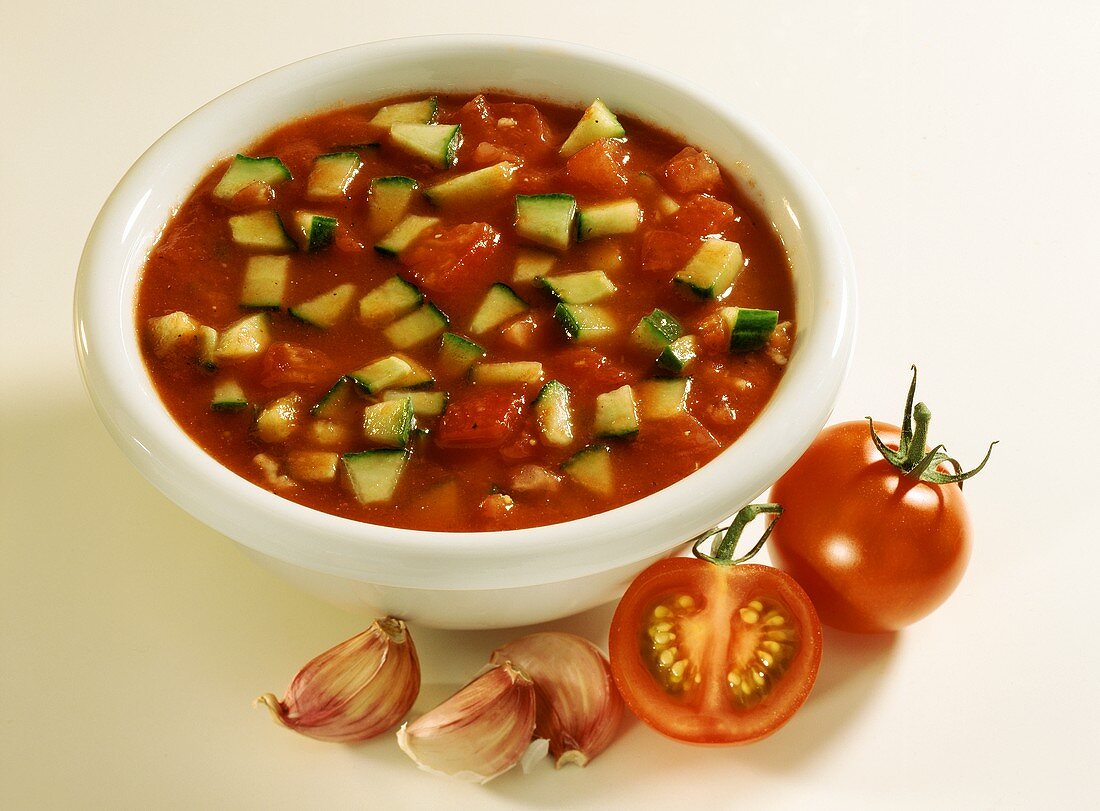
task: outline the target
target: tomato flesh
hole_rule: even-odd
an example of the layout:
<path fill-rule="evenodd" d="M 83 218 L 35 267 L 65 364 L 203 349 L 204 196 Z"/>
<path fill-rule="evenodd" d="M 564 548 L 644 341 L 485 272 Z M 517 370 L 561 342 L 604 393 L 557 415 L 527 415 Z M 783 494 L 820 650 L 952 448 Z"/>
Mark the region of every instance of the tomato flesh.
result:
<path fill-rule="evenodd" d="M 931 612 L 951 594 L 965 572 L 970 550 L 970 528 L 961 489 L 955 484 L 939 485 L 908 479 L 882 456 L 872 443 L 867 422 L 849 422 L 826 428 L 797 463 L 772 487 L 772 498 L 786 508 L 783 519 L 776 524 L 769 546 L 774 561 L 797 580 L 811 596 L 823 622 L 839 629 L 857 632 L 881 632 L 901 629 Z M 897 447 L 901 429 L 876 422 L 875 428 L 887 446 Z"/>
<path fill-rule="evenodd" d="M 816 677 L 821 655 L 821 627 L 808 596 L 790 576 L 770 567 L 751 564 L 717 566 L 697 559 L 677 558 L 656 562 L 633 582 L 613 617 L 609 647 L 613 676 L 627 704 L 640 719 L 667 737 L 693 743 L 723 745 L 748 743 L 766 737 L 784 724 L 804 702 Z"/>

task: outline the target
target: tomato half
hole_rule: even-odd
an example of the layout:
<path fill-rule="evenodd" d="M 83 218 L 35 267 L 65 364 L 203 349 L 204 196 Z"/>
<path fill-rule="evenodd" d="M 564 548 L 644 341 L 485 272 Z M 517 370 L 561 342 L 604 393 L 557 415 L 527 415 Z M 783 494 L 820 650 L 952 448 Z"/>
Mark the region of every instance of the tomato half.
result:
<path fill-rule="evenodd" d="M 922 618 L 946 600 L 963 576 L 971 552 L 970 523 L 959 482 L 982 470 L 990 455 L 975 469 L 966 473 L 939 447 L 929 451 L 925 445 L 931 412 L 922 402 L 913 407 L 916 379 L 915 368 L 902 427 L 869 422 L 849 422 L 825 428 L 795 465 L 772 486 L 772 498 L 785 506 L 784 520 L 775 527 L 770 546 L 772 558 L 808 591 L 824 624 L 851 632 L 881 632 L 898 630 Z"/>
<path fill-rule="evenodd" d="M 807 593 L 788 575 L 771 567 L 754 564 L 714 563 L 695 558 L 672 558 L 656 562 L 639 575 L 624 595 L 612 619 L 609 648 L 613 677 L 627 705 L 643 722 L 670 738 L 697 744 L 727 745 L 749 743 L 768 736 L 786 723 L 805 701 L 816 678 L 822 650 L 821 626 Z"/>

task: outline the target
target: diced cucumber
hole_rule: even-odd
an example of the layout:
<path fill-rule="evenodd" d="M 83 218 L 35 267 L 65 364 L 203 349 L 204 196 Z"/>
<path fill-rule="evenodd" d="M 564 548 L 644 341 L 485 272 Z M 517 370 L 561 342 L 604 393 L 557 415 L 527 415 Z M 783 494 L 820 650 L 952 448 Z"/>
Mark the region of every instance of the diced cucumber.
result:
<path fill-rule="evenodd" d="M 637 176 L 640 186 L 653 196 L 656 204 L 656 209 L 660 215 L 665 217 L 670 216 L 678 211 L 680 207 L 679 203 L 665 192 L 657 179 L 647 172 L 639 172 Z"/>
<path fill-rule="evenodd" d="M 240 300 L 241 307 L 261 309 L 280 309 L 283 303 L 283 299 L 289 272 L 289 257 L 264 255 L 249 257 L 245 272 Z"/>
<path fill-rule="evenodd" d="M 343 316 L 355 295 L 356 289 L 352 283 L 345 283 L 288 309 L 288 314 L 306 323 L 322 328 L 328 328 L 332 326 Z"/>
<path fill-rule="evenodd" d="M 627 134 L 615 115 L 598 97 L 585 111 L 580 120 L 559 150 L 561 156 L 567 158 L 594 142 L 606 138 L 620 138 Z"/>
<path fill-rule="evenodd" d="M 578 209 L 577 216 L 577 241 L 581 241 L 614 235 L 635 232 L 641 220 L 641 208 L 635 199 L 628 198 Z"/>
<path fill-rule="evenodd" d="M 667 419 L 685 413 L 687 409 L 687 396 L 690 389 L 691 378 L 661 378 L 641 382 L 638 386 L 637 396 L 641 420 Z"/>
<path fill-rule="evenodd" d="M 470 329 L 473 334 L 481 334 L 526 311 L 529 306 L 510 287 L 502 283 L 495 283 L 490 289 L 473 317 Z"/>
<path fill-rule="evenodd" d="M 278 157 L 250 157 L 238 154 L 213 190 L 213 197 L 222 200 L 231 199 L 240 191 L 253 183 L 260 182 L 272 187 L 278 184 L 292 179 L 291 173 Z"/>
<path fill-rule="evenodd" d="M 204 325 L 200 325 L 197 329 L 198 347 L 199 347 L 198 358 L 198 362 L 201 367 L 209 370 L 213 370 L 217 368 L 217 362 L 215 354 L 218 341 L 218 334 L 216 330 L 211 327 Z"/>
<path fill-rule="evenodd" d="M 553 446 L 564 447 L 573 443 L 572 417 L 570 407 L 570 390 L 558 380 L 551 380 L 542 387 L 533 404 L 540 433 L 544 442 Z"/>
<path fill-rule="evenodd" d="M 543 370 L 541 362 L 501 362 L 497 363 L 476 363 L 471 370 L 471 382 L 487 385 L 513 383 L 532 384 L 541 382 L 543 375 Z"/>
<path fill-rule="evenodd" d="M 594 432 L 596 436 L 609 437 L 622 437 L 632 435 L 639 431 L 639 422 L 636 402 L 631 386 L 625 385 L 617 389 L 597 396 L 594 423 Z"/>
<path fill-rule="evenodd" d="M 405 216 L 418 185 L 416 181 L 410 178 L 401 176 L 377 177 L 371 181 L 369 192 L 368 227 L 372 234 L 379 235 L 391 231 Z"/>
<path fill-rule="evenodd" d="M 576 210 L 576 200 L 571 194 L 542 194 L 540 195 L 517 195 L 515 226 L 518 235 L 539 244 L 558 250 L 564 250 L 569 247 Z"/>
<path fill-rule="evenodd" d="M 683 269 L 676 274 L 675 281 L 685 285 L 696 294 L 705 298 L 718 299 L 724 296 L 735 281 L 743 266 L 743 256 L 739 243 L 718 239 L 706 239 Z"/>
<path fill-rule="evenodd" d="M 581 343 L 597 341 L 602 337 L 614 333 L 616 326 L 613 317 L 605 310 L 597 305 L 559 303 L 554 310 L 554 318 L 559 321 L 567 337 L 572 340 Z"/>
<path fill-rule="evenodd" d="M 402 102 L 384 106 L 375 115 L 369 123 L 379 126 L 389 127 L 395 124 L 427 124 L 432 121 L 437 111 L 437 98 L 433 96 L 424 100 L 409 102 Z"/>
<path fill-rule="evenodd" d="M 271 341 L 271 322 L 266 312 L 248 316 L 232 324 L 219 334 L 214 356 L 216 361 L 234 361 L 264 353 Z"/>
<path fill-rule="evenodd" d="M 679 374 L 685 371 L 696 358 L 696 338 L 692 335 L 687 335 L 679 338 L 668 345 L 657 358 L 658 365 L 674 373 Z"/>
<path fill-rule="evenodd" d="M 423 159 L 437 168 L 446 169 L 453 165 L 458 147 L 461 143 L 461 129 L 459 125 L 401 123 L 390 126 L 390 136 L 393 144 L 407 153 Z"/>
<path fill-rule="evenodd" d="M 383 401 L 407 399 L 411 402 L 413 411 L 416 416 L 440 416 L 444 411 L 448 401 L 448 393 L 435 391 L 428 392 L 422 391 L 394 390 L 387 390 L 382 394 Z"/>
<path fill-rule="evenodd" d="M 682 329 L 680 323 L 670 314 L 660 309 L 656 309 L 648 315 L 643 317 L 633 331 L 632 336 L 636 344 L 643 349 L 654 354 L 660 353 L 671 343 L 682 335 Z"/>
<path fill-rule="evenodd" d="M 311 407 L 310 412 L 311 416 L 320 419 L 331 419 L 338 416 L 344 409 L 350 401 L 353 394 L 354 381 L 349 376 L 343 376 L 322 396 L 320 400 Z"/>
<path fill-rule="evenodd" d="M 214 411 L 238 411 L 247 407 L 249 403 L 243 389 L 236 380 L 229 379 L 218 382 L 215 386 L 210 408 Z"/>
<path fill-rule="evenodd" d="M 409 455 L 408 450 L 398 449 L 376 449 L 368 451 L 346 454 L 342 458 L 344 467 L 357 500 L 363 504 L 379 503 L 391 500 Z"/>
<path fill-rule="evenodd" d="M 307 184 L 306 197 L 316 200 L 334 200 L 346 197 L 349 186 L 362 167 L 362 161 L 358 153 L 349 151 L 321 155 L 315 159 Z"/>
<path fill-rule="evenodd" d="M 366 323 L 380 323 L 389 321 L 413 311 L 424 299 L 417 287 L 397 276 L 393 276 L 371 291 L 359 301 L 359 318 Z"/>
<path fill-rule="evenodd" d="M 423 194 L 433 205 L 442 206 L 475 202 L 503 195 L 511 189 L 514 184 L 516 165 L 509 162 L 503 162 L 458 176 L 427 188 Z"/>
<path fill-rule="evenodd" d="M 554 297 L 568 304 L 587 304 L 599 301 L 614 293 L 617 289 L 604 272 L 599 270 L 593 270 L 552 277 L 542 277 L 538 281 L 549 290 Z"/>
<path fill-rule="evenodd" d="M 534 281 L 540 277 L 549 275 L 557 261 L 556 256 L 540 251 L 520 248 L 517 253 L 513 269 L 513 281 L 518 283 Z"/>
<path fill-rule="evenodd" d="M 329 482 L 335 480 L 339 463 L 339 454 L 329 451 L 310 451 L 296 450 L 290 452 L 287 457 L 287 471 L 290 477 L 296 481 Z"/>
<path fill-rule="evenodd" d="M 253 434 L 262 441 L 269 443 L 277 443 L 284 442 L 294 433 L 300 417 L 301 397 L 295 393 L 290 393 L 266 405 L 258 415 L 253 426 Z"/>
<path fill-rule="evenodd" d="M 246 214 L 234 215 L 229 218 L 229 224 L 233 241 L 244 247 L 259 250 L 268 250 L 276 252 L 294 250 L 296 245 L 287 233 L 278 214 L 273 211 L 265 210 Z"/>
<path fill-rule="evenodd" d="M 382 331 L 391 343 L 398 348 L 407 348 L 432 338 L 444 332 L 449 324 L 448 317 L 431 303 L 424 303 L 421 307 L 391 324 Z"/>
<path fill-rule="evenodd" d="M 410 364 L 404 359 L 397 356 L 390 356 L 374 362 L 352 373 L 347 376 L 369 394 L 376 394 L 387 388 L 399 385 L 412 371 Z"/>
<path fill-rule="evenodd" d="M 423 233 L 434 226 L 439 222 L 438 218 L 415 215 L 408 215 L 374 245 L 377 252 L 390 256 L 397 256 L 413 243 Z"/>
<path fill-rule="evenodd" d="M 731 351 L 750 351 L 759 349 L 765 346 L 778 323 L 779 312 L 771 310 L 732 307 L 720 309 L 720 314 L 726 325 L 729 335 L 729 347 Z"/>
<path fill-rule="evenodd" d="M 593 445 L 584 448 L 562 463 L 562 470 L 575 482 L 601 496 L 610 496 L 614 490 L 614 477 L 610 457 L 610 448 L 605 445 Z"/>
<path fill-rule="evenodd" d="M 442 369 L 447 373 L 453 375 L 458 375 L 466 373 L 474 363 L 486 354 L 485 349 L 474 342 L 458 334 L 447 332 L 442 337 L 439 361 Z"/>
<path fill-rule="evenodd" d="M 410 368 L 410 372 L 395 384 L 398 388 L 410 389 L 430 387 L 434 384 L 435 380 L 431 372 L 424 366 L 408 356 L 399 354 L 394 356 L 406 361 Z"/>
<path fill-rule="evenodd" d="M 402 398 L 387 400 L 365 407 L 363 417 L 363 434 L 366 439 L 377 444 L 393 447 L 403 448 L 407 445 L 414 418 L 412 402 L 407 396 Z"/>
<path fill-rule="evenodd" d="M 308 212 L 300 211 L 295 213 L 295 219 L 301 238 L 301 247 L 308 251 L 318 251 L 328 246 L 334 241 L 338 221 L 335 217 Z"/>
<path fill-rule="evenodd" d="M 200 326 L 188 313 L 177 311 L 161 316 L 150 319 L 148 323 L 154 353 L 159 357 L 163 357 L 196 337 Z"/>

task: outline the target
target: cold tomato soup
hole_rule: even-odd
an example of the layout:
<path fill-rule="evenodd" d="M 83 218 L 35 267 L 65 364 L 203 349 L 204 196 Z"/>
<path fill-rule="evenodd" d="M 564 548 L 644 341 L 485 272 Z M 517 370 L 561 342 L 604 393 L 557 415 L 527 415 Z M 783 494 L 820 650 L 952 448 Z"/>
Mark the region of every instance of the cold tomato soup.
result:
<path fill-rule="evenodd" d="M 689 475 L 737 439 L 767 403 L 781 378 L 795 335 L 792 280 L 787 257 L 770 223 L 708 154 L 647 123 L 619 116 L 599 99 L 585 110 L 497 94 L 463 97 L 423 94 L 330 111 L 286 124 L 212 169 L 176 212 L 150 255 L 137 291 L 136 320 L 148 371 L 167 409 L 193 440 L 227 468 L 263 488 L 317 510 L 385 526 L 451 531 L 483 531 L 552 524 L 598 513 L 647 496 Z"/>

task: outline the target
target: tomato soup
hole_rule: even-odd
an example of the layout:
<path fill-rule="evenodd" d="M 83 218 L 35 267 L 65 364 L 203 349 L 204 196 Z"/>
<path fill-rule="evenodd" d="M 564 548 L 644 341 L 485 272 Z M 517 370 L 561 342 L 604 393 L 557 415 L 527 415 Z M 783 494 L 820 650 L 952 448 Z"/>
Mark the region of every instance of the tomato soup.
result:
<path fill-rule="evenodd" d="M 318 510 L 375 524 L 442 531 L 484 531 L 551 524 L 601 512 L 652 494 L 697 470 L 740 436 L 773 395 L 795 338 L 793 287 L 787 256 L 770 223 L 709 155 L 648 123 L 618 116 L 598 99 L 587 110 L 495 94 L 461 97 L 423 94 L 327 112 L 284 125 L 211 170 L 175 214 L 147 260 L 136 301 L 136 322 L 148 371 L 167 410 L 198 445 L 233 472 L 279 495 Z"/>

